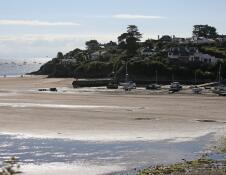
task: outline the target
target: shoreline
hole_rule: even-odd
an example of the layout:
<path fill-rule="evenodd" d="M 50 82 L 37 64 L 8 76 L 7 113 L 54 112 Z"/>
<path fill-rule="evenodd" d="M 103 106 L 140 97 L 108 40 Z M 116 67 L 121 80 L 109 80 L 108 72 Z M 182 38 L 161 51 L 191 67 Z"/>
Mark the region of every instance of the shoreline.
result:
<path fill-rule="evenodd" d="M 212 135 L 205 136 L 193 141 L 177 143 L 166 141 L 142 142 L 138 141 L 105 143 L 99 142 L 93 142 L 57 139 L 53 139 L 19 138 L 15 136 L 3 135 L 0 134 L 0 140 L 4 143 L 3 148 L 8 150 L 6 152 L 1 150 L 0 151 L 0 155 L 8 156 L 11 155 L 15 156 L 20 159 L 20 163 L 25 174 L 35 174 L 42 175 L 48 172 L 48 174 L 54 174 L 57 170 L 69 172 L 70 175 L 80 172 L 82 173 L 86 172 L 90 175 L 99 174 L 93 172 L 104 172 L 100 174 L 108 175 L 112 174 L 113 175 L 125 174 L 134 175 L 141 170 L 142 170 L 151 166 L 160 165 L 164 164 L 165 166 L 180 162 L 184 159 L 189 160 L 196 160 L 202 155 L 206 153 L 210 154 L 210 152 L 218 140 Z M 62 146 L 67 144 L 67 149 L 62 150 Z M 87 161 L 81 164 L 80 163 L 85 157 Z M 49 167 L 53 168 L 53 172 L 48 170 Z M 39 170 L 41 167 L 41 171 L 35 173 L 35 170 Z M 20 143 L 14 146 L 13 142 Z M 7 144 L 6 140 L 7 140 L 12 144 Z M 121 150 L 115 152 L 116 148 Z M 78 158 L 77 159 L 70 156 L 72 155 Z M 93 164 L 92 160 L 95 160 L 96 163 Z M 164 158 L 162 155 L 169 155 Z M 111 163 L 111 173 L 109 166 Z M 45 150 L 51 146 L 51 149 Z M 0 161 L 4 158 L 1 156 Z M 92 152 L 94 148 L 96 152 Z M 156 160 L 152 158 L 156 156 Z M 63 159 L 67 160 L 67 164 Z M 201 147 L 197 145 L 202 145 Z M 107 152 L 107 154 L 102 152 Z M 135 153 L 130 153 L 132 151 Z M 89 170 L 94 170 L 90 172 Z"/>
<path fill-rule="evenodd" d="M 44 76 L 34 76 L 22 78 L 0 78 L 0 133 L 13 135 L 16 134 L 15 139 L 28 140 L 56 140 L 71 141 L 104 145 L 116 143 L 139 143 L 135 148 L 143 146 L 145 142 L 158 142 L 162 144 L 156 146 L 156 149 L 163 145 L 167 141 L 166 146 L 169 144 L 187 144 L 195 142 L 200 138 L 207 136 L 209 134 L 214 133 L 211 139 L 215 140 L 226 134 L 226 124 L 225 111 L 226 101 L 224 97 L 203 95 L 179 94 L 152 94 L 148 90 L 149 95 L 144 94 L 142 89 L 138 89 L 128 93 L 121 89 L 114 91 L 101 88 L 89 88 L 73 89 L 71 84 L 74 79 L 49 79 Z M 38 89 L 43 88 L 51 88 L 55 87 L 60 91 L 56 92 L 39 92 Z M 145 159 L 151 162 L 150 158 L 145 153 L 139 163 Z M 141 150 L 145 152 L 153 147 L 148 146 Z M 171 153 L 172 149 L 161 153 L 162 154 Z M 112 149 L 116 154 L 119 147 Z M 128 155 L 133 156 L 134 150 Z M 173 152 L 170 156 L 175 158 Z M 111 155 L 107 160 L 113 159 Z M 155 149 L 152 155 L 155 155 Z M 129 160 L 133 160 L 131 156 Z M 69 172 L 69 175 L 74 174 Z"/>

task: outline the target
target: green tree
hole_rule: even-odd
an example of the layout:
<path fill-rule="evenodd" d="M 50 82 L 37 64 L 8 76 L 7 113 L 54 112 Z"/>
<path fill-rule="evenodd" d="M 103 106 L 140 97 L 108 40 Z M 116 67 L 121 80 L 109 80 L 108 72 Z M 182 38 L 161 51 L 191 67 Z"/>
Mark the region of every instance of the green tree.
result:
<path fill-rule="evenodd" d="M 161 37 L 160 40 L 160 41 L 167 42 L 172 42 L 172 37 L 169 36 L 169 35 L 165 35 Z"/>
<path fill-rule="evenodd" d="M 149 48 L 149 49 L 153 49 L 154 48 L 154 44 L 152 40 L 151 39 L 147 39 L 143 44 L 143 46 Z"/>
<path fill-rule="evenodd" d="M 133 25 L 129 25 L 127 28 L 127 32 L 120 35 L 118 38 L 119 47 L 126 50 L 128 55 L 132 56 L 136 54 L 136 52 L 139 47 L 139 42 L 142 37 L 142 35 L 139 31 L 137 26 Z"/>
<path fill-rule="evenodd" d="M 87 56 L 82 52 L 78 54 L 77 54 L 76 58 L 77 62 L 82 63 L 87 61 Z"/>
<path fill-rule="evenodd" d="M 217 33 L 217 29 L 215 27 L 207 25 L 195 25 L 193 28 L 193 36 L 198 37 L 213 38 L 214 38 L 218 35 Z"/>
<path fill-rule="evenodd" d="M 62 52 L 58 52 L 57 57 L 57 59 L 64 59 L 63 53 Z"/>
<path fill-rule="evenodd" d="M 100 43 L 96 40 L 92 40 L 88 41 L 85 43 L 88 51 L 92 51 L 90 52 L 96 51 L 100 49 Z"/>
<path fill-rule="evenodd" d="M 105 44 L 104 43 L 105 48 L 117 47 L 117 43 L 112 41 L 109 42 Z"/>

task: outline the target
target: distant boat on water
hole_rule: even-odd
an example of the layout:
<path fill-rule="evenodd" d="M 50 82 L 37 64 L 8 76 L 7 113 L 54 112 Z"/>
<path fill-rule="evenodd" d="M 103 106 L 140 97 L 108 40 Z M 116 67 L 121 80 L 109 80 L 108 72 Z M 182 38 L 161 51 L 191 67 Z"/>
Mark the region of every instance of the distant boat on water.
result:
<path fill-rule="evenodd" d="M 25 59 L 21 60 L 21 59 L 12 58 L 12 59 L 5 60 L 1 60 L 0 63 L 0 75 L 2 78 L 5 74 L 8 78 L 8 76 L 18 76 L 26 74 L 32 72 L 34 72 L 40 69 L 42 63 L 42 59 L 36 59 L 38 58 L 30 59 Z"/>

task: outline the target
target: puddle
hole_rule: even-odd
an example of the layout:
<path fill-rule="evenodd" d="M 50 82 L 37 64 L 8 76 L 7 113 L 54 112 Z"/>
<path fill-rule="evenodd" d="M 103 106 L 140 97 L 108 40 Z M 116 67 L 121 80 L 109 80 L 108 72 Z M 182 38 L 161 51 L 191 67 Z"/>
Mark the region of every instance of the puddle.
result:
<path fill-rule="evenodd" d="M 226 121 L 221 121 L 208 119 L 204 119 L 200 120 L 196 120 L 197 122 L 206 123 L 226 123 Z"/>
<path fill-rule="evenodd" d="M 140 119 L 140 121 L 143 120 L 157 120 L 157 118 L 136 118 L 134 119 L 139 121 Z"/>
<path fill-rule="evenodd" d="M 207 120 L 196 120 L 196 121 L 204 123 L 214 123 L 219 122 L 215 120 L 211 120 L 205 119 Z"/>
<path fill-rule="evenodd" d="M 116 142 L 101 142 L 81 141 L 61 139 L 46 139 L 24 138 L 19 138 L 16 136 L 4 135 L 0 135 L 0 161 L 2 161 L 8 157 L 13 156 L 19 157 L 22 164 L 28 164 L 39 165 L 53 163 L 59 163 L 71 165 L 72 164 L 83 165 L 80 170 L 85 172 L 87 167 L 91 166 L 99 168 L 111 165 L 117 167 L 122 167 L 122 170 L 129 170 L 135 167 L 144 167 L 159 164 L 168 164 L 177 162 L 183 159 L 188 159 L 186 160 L 197 158 L 207 147 L 209 145 L 214 142 L 214 134 L 210 134 L 191 141 L 185 142 L 173 142 L 172 140 L 158 141 L 138 141 Z M 75 172 L 69 175 L 77 174 Z M 119 169 L 115 169 L 115 171 L 119 171 Z"/>

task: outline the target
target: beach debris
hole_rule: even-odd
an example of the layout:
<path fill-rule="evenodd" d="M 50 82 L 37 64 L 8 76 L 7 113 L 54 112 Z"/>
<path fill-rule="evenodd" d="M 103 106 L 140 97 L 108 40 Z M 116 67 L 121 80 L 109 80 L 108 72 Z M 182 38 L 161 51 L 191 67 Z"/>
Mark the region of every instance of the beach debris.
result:
<path fill-rule="evenodd" d="M 52 92 L 57 92 L 57 88 L 50 88 L 49 90 Z"/>
<path fill-rule="evenodd" d="M 48 88 L 50 89 L 46 88 L 42 88 L 37 90 L 40 92 L 47 92 L 48 91 L 53 92 L 57 92 L 58 91 L 57 88 Z"/>
<path fill-rule="evenodd" d="M 22 172 L 20 170 L 19 159 L 15 157 L 11 157 L 10 159 L 4 161 L 2 166 L 0 168 L 0 175 L 10 175 L 21 174 Z"/>
<path fill-rule="evenodd" d="M 201 120 L 197 120 L 195 121 L 206 123 L 214 123 L 218 121 L 214 120 L 208 119 L 205 119 Z"/>
<path fill-rule="evenodd" d="M 47 91 L 47 89 L 38 89 L 38 91 L 43 92 Z"/>

